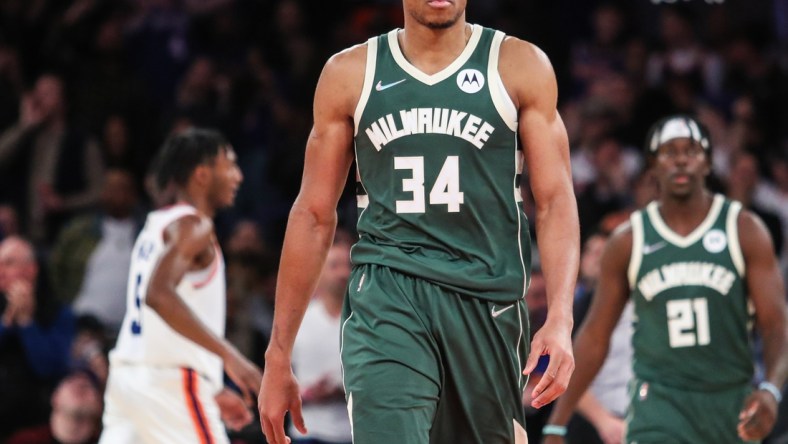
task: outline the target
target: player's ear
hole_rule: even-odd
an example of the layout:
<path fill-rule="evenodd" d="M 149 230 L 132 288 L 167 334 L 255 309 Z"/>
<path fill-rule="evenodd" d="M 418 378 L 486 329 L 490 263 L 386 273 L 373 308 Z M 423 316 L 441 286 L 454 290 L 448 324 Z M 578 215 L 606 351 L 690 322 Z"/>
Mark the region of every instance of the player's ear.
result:
<path fill-rule="evenodd" d="M 205 164 L 201 164 L 196 167 L 193 173 L 193 179 L 199 184 L 203 185 L 209 183 L 211 176 L 211 169 L 210 165 Z"/>

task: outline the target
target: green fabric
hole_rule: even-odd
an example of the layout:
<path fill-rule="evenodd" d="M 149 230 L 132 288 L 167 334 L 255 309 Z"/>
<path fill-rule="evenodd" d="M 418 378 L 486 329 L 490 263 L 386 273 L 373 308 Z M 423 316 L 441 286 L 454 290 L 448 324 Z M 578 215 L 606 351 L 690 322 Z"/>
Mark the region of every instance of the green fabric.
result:
<path fill-rule="evenodd" d="M 526 379 L 522 374 L 529 347 L 528 319 L 524 301 L 520 300 L 511 307 L 452 292 L 435 284 L 378 265 L 366 265 L 354 268 L 345 302 L 342 332 L 342 358 L 345 388 L 349 403 L 355 444 L 453 444 L 457 443 L 512 444 L 513 440 L 513 419 L 525 427 L 521 398 Z"/>
<path fill-rule="evenodd" d="M 387 34 L 378 38 L 376 67 L 372 82 L 384 89 L 373 88 L 359 119 L 355 148 L 360 181 L 358 191 L 361 199 L 368 199 L 368 205 L 360 211 L 357 228 L 361 238 L 351 251 L 354 265 L 371 264 L 384 265 L 438 284 L 450 290 L 497 302 L 513 302 L 525 294 L 530 266 L 530 239 L 527 220 L 520 202 L 518 160 L 521 156 L 517 133 L 508 127 L 495 106 L 490 90 L 498 90 L 498 80 L 489 79 L 488 63 L 494 30 L 484 29 L 474 51 L 468 60 L 444 79 L 432 85 L 409 74 L 393 57 Z M 472 93 L 466 92 L 472 80 L 485 82 L 481 89 Z"/>
<path fill-rule="evenodd" d="M 751 390 L 746 386 L 711 392 L 693 391 L 673 388 L 652 382 L 634 380 L 631 387 L 630 410 L 627 420 L 627 430 L 626 443 L 633 444 L 735 444 L 743 443 L 736 430 L 739 412 L 743 405 L 744 400 Z"/>
<path fill-rule="evenodd" d="M 634 356 L 633 371 L 638 378 L 689 390 L 712 390 L 747 385 L 752 380 L 753 368 L 749 342 L 749 327 L 750 317 L 744 281 L 732 261 L 729 240 L 723 248 L 720 241 L 709 250 L 706 245 L 710 236 L 727 239 L 726 219 L 731 203 L 726 200 L 713 224 L 697 241 L 683 248 L 672 243 L 659 234 L 647 211 L 642 211 L 644 226 L 644 253 L 632 295 L 635 305 L 636 320 L 633 338 Z M 708 277 L 702 282 L 685 283 L 702 275 Z M 680 285 L 669 285 L 675 281 Z"/>

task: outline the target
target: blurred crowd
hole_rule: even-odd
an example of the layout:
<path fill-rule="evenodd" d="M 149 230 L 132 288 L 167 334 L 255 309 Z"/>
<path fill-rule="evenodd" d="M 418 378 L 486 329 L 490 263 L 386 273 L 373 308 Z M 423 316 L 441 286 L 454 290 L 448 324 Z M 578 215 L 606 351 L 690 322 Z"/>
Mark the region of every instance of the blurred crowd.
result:
<path fill-rule="evenodd" d="M 400 0 L 322 2 L 306 0 L 5 0 L 0 3 L 0 241 L 0 400 L 0 442 L 13 434 L 29 444 L 70 433 L 88 443 L 95 435 L 101 409 L 100 394 L 107 375 L 107 356 L 123 317 L 130 250 L 147 211 L 161 204 L 150 178 L 150 162 L 166 135 L 192 125 L 218 128 L 232 141 L 245 177 L 235 207 L 218 216 L 217 227 L 228 266 L 228 338 L 260 366 L 270 332 L 277 262 L 287 214 L 299 187 L 305 142 L 312 122 L 311 99 L 322 65 L 331 54 L 402 24 Z M 740 201 L 760 215 L 769 228 L 786 277 L 788 271 L 788 1 L 568 1 L 469 0 L 467 19 L 537 43 L 551 58 L 559 80 L 560 110 L 569 134 L 583 240 L 605 235 L 655 196 L 656 185 L 643 168 L 642 143 L 649 125 L 667 113 L 684 112 L 698 116 L 712 133 L 714 173 L 712 188 Z M 339 207 L 340 224 L 352 231 L 355 218 L 354 184 L 351 179 Z M 577 294 L 591 293 L 597 253 L 585 259 Z M 537 327 L 544 297 L 536 279 L 528 301 Z M 238 442 L 259 442 L 261 435 L 238 433 Z"/>

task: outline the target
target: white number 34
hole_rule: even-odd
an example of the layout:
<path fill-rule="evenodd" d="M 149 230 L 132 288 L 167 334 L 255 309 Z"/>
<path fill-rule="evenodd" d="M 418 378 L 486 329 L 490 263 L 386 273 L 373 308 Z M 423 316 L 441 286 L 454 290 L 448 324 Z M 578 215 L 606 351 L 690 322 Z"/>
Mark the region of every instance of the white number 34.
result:
<path fill-rule="evenodd" d="M 411 200 L 396 200 L 396 213 L 424 213 L 426 208 L 425 202 L 424 175 L 424 159 L 421 155 L 411 157 L 394 157 L 394 168 L 398 170 L 408 169 L 412 171 L 411 177 L 402 179 L 402 191 L 413 193 Z M 448 156 L 445 161 L 437 178 L 429 194 L 429 205 L 447 205 L 447 212 L 460 212 L 460 205 L 464 203 L 464 193 L 460 191 L 459 177 L 459 156 Z"/>

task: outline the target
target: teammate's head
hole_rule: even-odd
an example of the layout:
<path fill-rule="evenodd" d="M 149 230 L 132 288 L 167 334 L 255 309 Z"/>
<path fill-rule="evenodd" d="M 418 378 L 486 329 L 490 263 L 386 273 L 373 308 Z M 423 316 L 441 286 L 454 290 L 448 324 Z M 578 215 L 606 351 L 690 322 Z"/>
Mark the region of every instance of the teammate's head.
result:
<path fill-rule="evenodd" d="M 209 204 L 215 208 L 222 208 L 232 205 L 238 187 L 242 179 L 242 174 L 236 162 L 236 155 L 230 144 L 219 132 L 207 129 L 191 128 L 169 137 L 163 147 L 157 160 L 156 182 L 159 189 L 166 189 L 170 184 L 181 190 L 190 190 L 205 194 Z"/>
<path fill-rule="evenodd" d="M 654 170 L 661 192 L 666 192 L 675 197 L 688 196 L 693 192 L 704 187 L 706 177 L 711 173 L 711 145 L 707 131 L 701 123 L 695 119 L 686 115 L 675 115 L 664 118 L 653 125 L 647 136 L 645 149 L 647 153 L 649 164 Z"/>
<path fill-rule="evenodd" d="M 432 29 L 443 29 L 448 28 L 455 24 L 464 14 L 466 8 L 467 0 L 403 0 L 403 4 L 406 16 L 413 18 L 419 24 Z"/>

